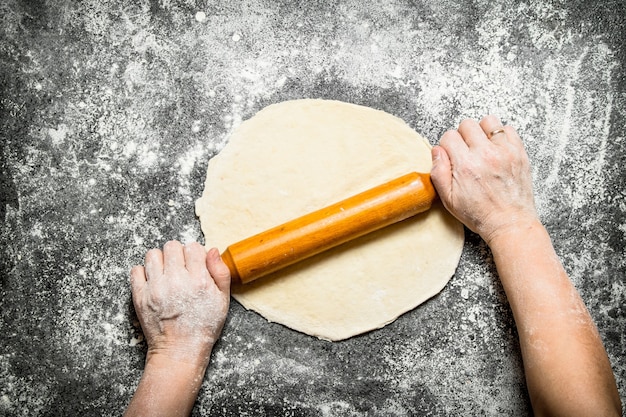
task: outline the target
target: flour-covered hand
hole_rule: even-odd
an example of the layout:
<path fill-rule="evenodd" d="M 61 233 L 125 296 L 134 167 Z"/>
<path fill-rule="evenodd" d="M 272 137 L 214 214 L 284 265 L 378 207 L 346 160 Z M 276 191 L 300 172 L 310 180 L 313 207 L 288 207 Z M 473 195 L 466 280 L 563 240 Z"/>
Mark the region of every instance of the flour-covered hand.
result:
<path fill-rule="evenodd" d="M 431 173 L 431 178 L 445 207 L 470 229 L 479 234 L 489 243 L 495 236 L 511 227 L 527 222 L 535 222 L 537 218 L 534 202 L 529 162 L 521 140 L 515 130 L 509 126 L 503 126 L 495 116 L 487 116 L 478 123 L 472 120 L 464 120 L 457 129 L 446 132 L 440 140 L 440 145 L 433 148 L 433 167 Z"/>
<path fill-rule="evenodd" d="M 184 246 L 177 241 L 171 241 L 164 244 L 163 251 L 154 248 L 145 255 L 145 266 L 135 266 L 131 271 L 131 286 L 133 302 L 148 345 L 148 360 L 151 355 L 162 354 L 175 361 L 207 364 L 213 346 L 221 332 L 229 306 L 230 284 L 230 274 L 227 266 L 222 262 L 217 249 L 212 249 L 207 253 L 202 245 L 195 242 Z"/>

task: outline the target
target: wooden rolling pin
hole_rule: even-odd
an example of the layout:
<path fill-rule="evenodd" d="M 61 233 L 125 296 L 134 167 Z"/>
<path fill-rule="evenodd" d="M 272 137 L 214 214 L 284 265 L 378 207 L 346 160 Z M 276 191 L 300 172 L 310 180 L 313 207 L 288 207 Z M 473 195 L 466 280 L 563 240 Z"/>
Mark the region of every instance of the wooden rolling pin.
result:
<path fill-rule="evenodd" d="M 230 270 L 233 284 L 244 284 L 346 242 L 402 220 L 429 209 L 436 195 L 428 174 L 413 172 L 329 206 L 290 221 L 229 246 L 221 255 L 223 260 Z"/>

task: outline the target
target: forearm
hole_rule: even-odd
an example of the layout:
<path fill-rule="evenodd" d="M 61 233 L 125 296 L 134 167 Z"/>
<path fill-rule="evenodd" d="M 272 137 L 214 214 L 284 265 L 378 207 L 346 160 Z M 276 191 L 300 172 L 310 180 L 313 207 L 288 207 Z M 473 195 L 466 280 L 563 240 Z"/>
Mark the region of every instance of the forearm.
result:
<path fill-rule="evenodd" d="M 493 236 L 489 241 L 499 274 L 513 313 L 518 330 L 529 392 L 536 415 L 596 415 L 621 415 L 621 405 L 609 361 L 596 328 L 581 298 L 569 279 L 556 255 L 547 232 L 538 221 L 530 221 Z"/>
<path fill-rule="evenodd" d="M 207 364 L 205 360 L 193 361 L 185 361 L 173 360 L 165 356 L 156 354 L 148 357 L 144 371 L 138 387 L 124 416 L 126 417 L 147 416 L 151 417 L 156 416 L 189 416 L 204 378 Z"/>

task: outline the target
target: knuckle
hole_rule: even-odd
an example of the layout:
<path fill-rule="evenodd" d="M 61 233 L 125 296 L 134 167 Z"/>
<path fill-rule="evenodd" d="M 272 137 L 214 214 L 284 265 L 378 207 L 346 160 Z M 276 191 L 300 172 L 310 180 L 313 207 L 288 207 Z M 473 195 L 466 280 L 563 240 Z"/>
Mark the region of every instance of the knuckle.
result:
<path fill-rule="evenodd" d="M 448 146 L 451 141 L 453 136 L 456 132 L 455 130 L 448 130 L 442 135 L 439 145 L 445 148 Z"/>
<path fill-rule="evenodd" d="M 158 254 L 162 251 L 161 250 L 157 248 L 152 248 L 154 249 L 151 249 L 147 252 L 146 257 L 153 256 Z"/>
<path fill-rule="evenodd" d="M 164 244 L 164 248 L 166 247 L 179 246 L 182 244 L 179 241 L 175 240 L 169 240 Z"/>
<path fill-rule="evenodd" d="M 474 120 L 469 118 L 465 118 L 460 122 L 459 127 L 463 126 L 470 125 L 474 124 L 476 122 Z"/>
<path fill-rule="evenodd" d="M 201 244 L 197 242 L 195 242 L 185 243 L 184 248 L 185 252 L 189 253 L 192 252 L 199 252 L 203 250 L 203 248 Z"/>

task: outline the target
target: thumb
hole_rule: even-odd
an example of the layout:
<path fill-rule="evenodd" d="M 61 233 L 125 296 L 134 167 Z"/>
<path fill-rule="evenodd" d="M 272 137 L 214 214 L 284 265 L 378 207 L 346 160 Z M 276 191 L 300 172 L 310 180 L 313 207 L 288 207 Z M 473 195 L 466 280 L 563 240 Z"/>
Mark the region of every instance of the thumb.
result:
<path fill-rule="evenodd" d="M 439 195 L 445 199 L 450 195 L 452 180 L 452 173 L 450 160 L 446 150 L 442 147 L 437 145 L 432 148 L 431 155 L 433 164 L 431 170 L 431 180 Z"/>
<path fill-rule="evenodd" d="M 208 251 L 206 259 L 207 267 L 210 274 L 220 291 L 226 294 L 230 294 L 230 290 L 231 278 L 230 271 L 227 266 L 222 260 L 217 248 L 212 248 Z"/>

